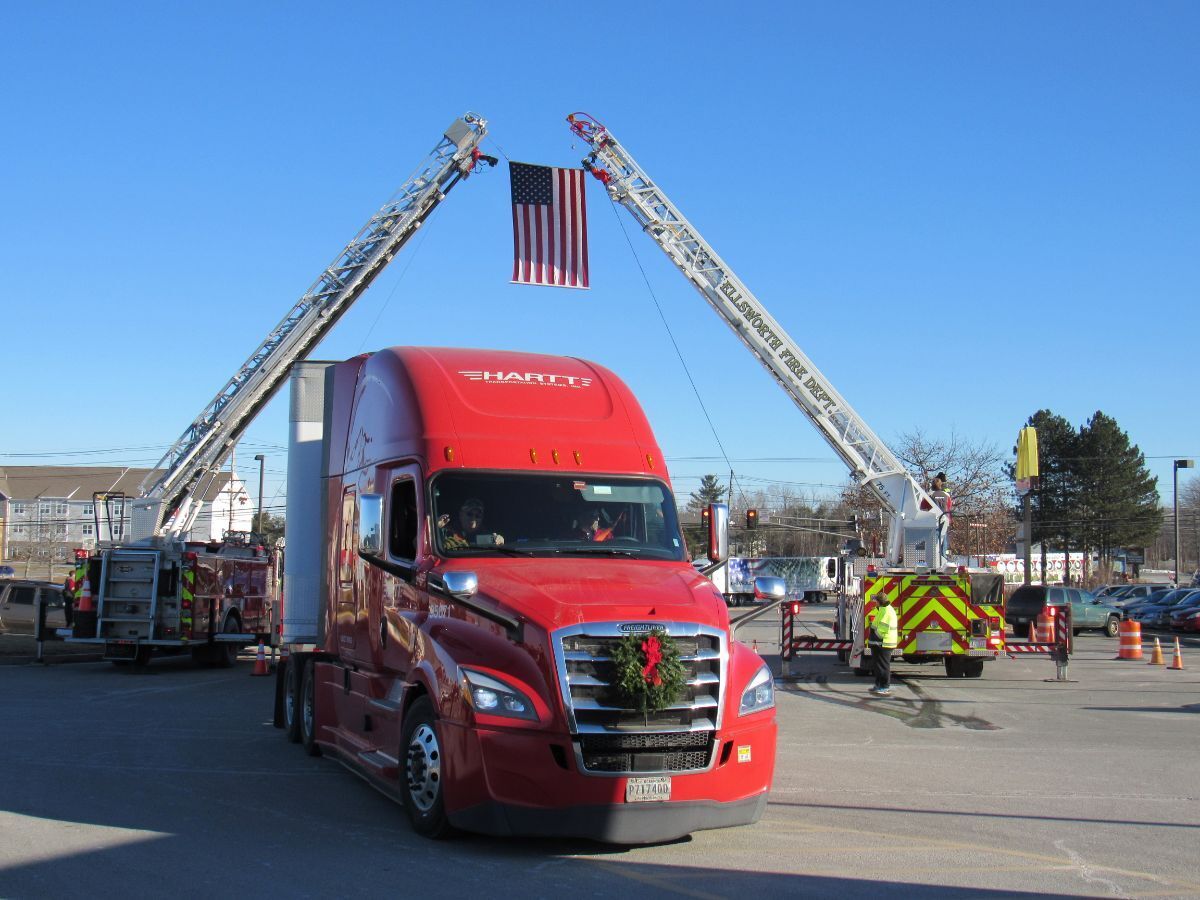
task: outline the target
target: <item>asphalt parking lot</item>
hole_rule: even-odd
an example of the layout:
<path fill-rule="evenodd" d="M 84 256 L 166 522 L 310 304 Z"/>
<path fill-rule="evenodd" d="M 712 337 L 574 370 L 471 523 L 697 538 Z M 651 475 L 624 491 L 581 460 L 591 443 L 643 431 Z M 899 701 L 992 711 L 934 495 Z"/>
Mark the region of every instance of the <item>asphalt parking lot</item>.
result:
<path fill-rule="evenodd" d="M 144 671 L 93 662 L 0 668 L 5 756 L 0 781 L 0 897 L 205 896 L 241 891 L 291 896 L 446 895 L 518 891 L 529 897 L 591 896 L 782 897 L 1200 896 L 1195 850 L 1200 838 L 1200 776 L 1194 747 L 1200 700 L 1200 651 L 1186 647 L 1183 672 L 1115 659 L 1115 639 L 1081 635 L 1066 684 L 1055 682 L 1053 664 L 1042 658 L 997 661 L 980 680 L 945 679 L 940 668 L 898 665 L 895 697 L 870 699 L 867 679 L 856 678 L 823 654 L 794 665 L 795 678 L 777 681 L 780 735 L 776 778 L 767 814 L 752 827 L 697 833 L 681 843 L 618 849 L 580 842 L 492 839 L 467 835 L 435 844 L 413 836 L 400 808 L 327 759 L 307 757 L 269 724 L 273 678 L 252 678 L 249 654 L 232 670 L 197 669 L 186 657 L 156 661 Z M 740 634 L 776 663 L 776 623 L 758 622 Z M 827 606 L 804 611 L 816 622 L 829 618 Z"/>

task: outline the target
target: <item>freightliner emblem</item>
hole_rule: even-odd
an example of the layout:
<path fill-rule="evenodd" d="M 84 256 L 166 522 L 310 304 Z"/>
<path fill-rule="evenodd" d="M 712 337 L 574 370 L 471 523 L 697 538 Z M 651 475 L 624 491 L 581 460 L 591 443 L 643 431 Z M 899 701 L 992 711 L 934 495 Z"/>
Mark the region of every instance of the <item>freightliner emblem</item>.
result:
<path fill-rule="evenodd" d="M 646 633 L 654 630 L 660 626 L 650 623 L 625 623 L 618 626 L 618 630 L 626 634 L 631 634 Z"/>

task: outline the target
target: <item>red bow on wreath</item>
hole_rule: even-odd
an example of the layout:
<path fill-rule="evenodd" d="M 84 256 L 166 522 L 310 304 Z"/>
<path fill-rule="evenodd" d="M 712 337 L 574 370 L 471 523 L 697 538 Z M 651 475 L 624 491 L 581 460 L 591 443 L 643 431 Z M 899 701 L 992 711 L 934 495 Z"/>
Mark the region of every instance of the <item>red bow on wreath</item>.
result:
<path fill-rule="evenodd" d="M 657 667 L 663 658 L 660 641 L 656 636 L 651 635 L 642 643 L 641 647 L 645 655 L 645 664 L 642 669 L 642 676 L 645 682 L 657 686 L 662 686 L 662 679 Z"/>

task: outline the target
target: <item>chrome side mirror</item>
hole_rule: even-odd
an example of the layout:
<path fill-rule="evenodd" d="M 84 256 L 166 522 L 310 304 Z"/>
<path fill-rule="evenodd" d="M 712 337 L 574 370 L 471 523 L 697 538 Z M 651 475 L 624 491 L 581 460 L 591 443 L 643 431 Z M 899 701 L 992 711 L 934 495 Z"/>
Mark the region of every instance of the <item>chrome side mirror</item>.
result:
<path fill-rule="evenodd" d="M 709 508 L 709 526 L 707 555 L 711 564 L 719 564 L 728 559 L 728 542 L 729 510 L 727 505 L 722 503 L 712 503 Z"/>
<path fill-rule="evenodd" d="M 786 596 L 786 580 L 773 576 L 759 576 L 754 579 L 754 591 L 756 600 L 783 600 Z"/>
<path fill-rule="evenodd" d="M 383 496 L 378 494 L 361 494 L 358 501 L 358 552 L 377 558 L 382 552 L 382 526 Z"/>

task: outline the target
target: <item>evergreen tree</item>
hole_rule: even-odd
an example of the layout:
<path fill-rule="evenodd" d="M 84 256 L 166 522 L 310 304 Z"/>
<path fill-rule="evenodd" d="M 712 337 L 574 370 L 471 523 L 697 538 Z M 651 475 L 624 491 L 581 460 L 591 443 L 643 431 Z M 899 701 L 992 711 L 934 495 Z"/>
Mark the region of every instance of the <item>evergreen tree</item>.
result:
<path fill-rule="evenodd" d="M 1162 522 L 1156 479 L 1146 470 L 1144 455 L 1112 418 L 1099 411 L 1080 429 L 1078 442 L 1080 462 L 1079 482 L 1082 518 L 1086 522 L 1085 537 L 1088 544 L 1098 550 L 1105 564 L 1117 548 L 1141 547 L 1152 541 Z"/>
<path fill-rule="evenodd" d="M 1032 496 L 1033 540 L 1054 548 L 1066 550 L 1079 548 L 1081 542 L 1079 507 L 1080 486 L 1079 463 L 1079 436 L 1074 427 L 1064 418 L 1044 408 L 1031 416 L 1027 423 L 1037 429 L 1040 478 Z"/>
<path fill-rule="evenodd" d="M 691 493 L 688 506 L 690 510 L 698 513 L 712 503 L 719 503 L 724 501 L 726 490 L 715 474 L 707 474 L 702 477 L 701 485 L 697 490 Z"/>

